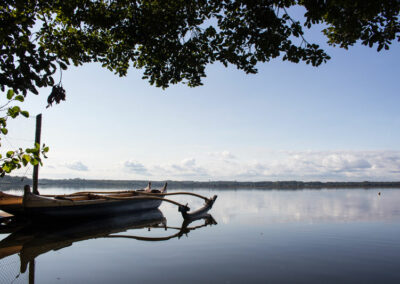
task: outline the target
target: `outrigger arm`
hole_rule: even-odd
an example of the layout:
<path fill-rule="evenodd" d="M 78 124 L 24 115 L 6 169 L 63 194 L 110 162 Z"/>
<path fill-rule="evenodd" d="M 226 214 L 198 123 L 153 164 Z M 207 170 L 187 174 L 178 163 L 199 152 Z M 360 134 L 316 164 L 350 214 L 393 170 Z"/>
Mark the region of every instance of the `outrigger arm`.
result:
<path fill-rule="evenodd" d="M 92 195 L 90 196 L 112 200 L 133 200 L 138 199 L 161 200 L 178 206 L 178 211 L 181 212 L 183 218 L 186 220 L 198 218 L 207 212 L 211 209 L 218 195 L 215 195 L 211 198 L 207 198 L 203 197 L 206 201 L 203 207 L 193 212 L 189 212 L 190 208 L 186 205 L 180 203 L 173 200 L 162 197 L 157 196 L 153 196 L 157 194 L 147 194 L 145 195 L 141 195 L 130 197 L 116 197 L 96 195 Z M 189 194 L 194 195 L 200 197 L 196 194 Z"/>

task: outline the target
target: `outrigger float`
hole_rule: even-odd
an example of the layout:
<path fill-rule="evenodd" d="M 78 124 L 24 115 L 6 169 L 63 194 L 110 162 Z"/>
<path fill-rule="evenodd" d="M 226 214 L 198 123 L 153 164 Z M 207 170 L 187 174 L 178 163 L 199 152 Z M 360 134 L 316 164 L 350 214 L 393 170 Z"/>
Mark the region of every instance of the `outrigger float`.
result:
<path fill-rule="evenodd" d="M 167 182 L 162 189 L 156 190 L 151 190 L 151 182 L 146 189 L 138 190 L 114 191 L 88 191 L 76 192 L 71 194 L 55 195 L 41 195 L 32 193 L 29 186 L 25 186 L 23 196 L 18 196 L 0 192 L 0 209 L 18 218 L 31 219 L 61 219 L 90 218 L 104 216 L 117 216 L 125 213 L 157 209 L 163 201 L 176 205 L 181 213 L 184 219 L 197 218 L 211 209 L 217 197 L 216 195 L 210 198 L 194 193 L 188 192 L 177 192 L 167 193 Z M 203 207 L 195 211 L 191 212 L 188 206 L 167 198 L 165 198 L 174 195 L 189 195 L 204 199 L 205 203 Z"/>

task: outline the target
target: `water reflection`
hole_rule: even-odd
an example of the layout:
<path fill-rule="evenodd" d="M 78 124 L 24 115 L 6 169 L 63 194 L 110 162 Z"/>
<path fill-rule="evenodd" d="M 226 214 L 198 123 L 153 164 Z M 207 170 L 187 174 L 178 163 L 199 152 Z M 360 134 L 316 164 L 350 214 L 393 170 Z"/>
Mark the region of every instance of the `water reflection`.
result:
<path fill-rule="evenodd" d="M 186 235 L 191 231 L 218 224 L 210 214 L 205 214 L 195 219 L 183 221 L 180 227 L 172 226 L 167 226 L 167 220 L 160 210 L 152 210 L 117 217 L 70 222 L 35 224 L 23 224 L 11 222 L 8 224 L 3 224 L 0 229 L 0 233 L 12 233 L 0 242 L 0 260 L 18 253 L 20 260 L 20 273 L 25 273 L 29 266 L 29 283 L 34 283 L 35 263 L 35 259 L 39 256 L 51 251 L 57 251 L 70 246 L 76 242 L 100 238 L 120 238 L 144 241 L 166 241 Z M 131 233 L 137 231 L 141 233 L 149 232 L 156 229 L 160 229 L 164 231 L 173 231 L 173 233 L 162 236 L 144 236 L 138 235 Z M 199 225 L 191 226 L 192 223 L 201 220 L 203 223 Z M 121 232 L 130 232 L 121 236 Z"/>
<path fill-rule="evenodd" d="M 400 283 L 399 267 L 400 263 L 400 189 L 389 189 L 301 190 L 297 191 L 275 190 L 199 190 L 194 192 L 204 195 L 218 194 L 218 200 L 210 212 L 218 221 L 219 225 L 210 227 L 213 219 L 203 219 L 191 224 L 182 224 L 182 217 L 174 205 L 163 203 L 160 208 L 164 215 L 148 219 L 151 224 L 142 223 L 135 227 L 134 222 L 120 220 L 121 224 L 110 224 L 101 230 L 90 233 L 92 227 L 82 228 L 86 235 L 78 235 L 71 226 L 63 235 L 68 237 L 58 238 L 57 233 L 45 228 L 36 235 L 58 246 L 49 246 L 39 255 L 22 251 L 21 256 L 28 256 L 25 263 L 35 258 L 36 266 L 28 266 L 27 271 L 36 269 L 36 281 L 40 283 L 193 283 Z M 18 237 L 21 242 L 11 242 L 11 236 L 3 240 L 0 245 L 4 245 L 5 240 L 10 240 L 9 253 L 16 253 L 2 259 L 0 265 L 0 283 L 11 283 L 21 268 L 17 252 L 38 240 L 32 240 L 27 233 Z M 202 207 L 202 200 L 182 196 L 175 199 L 181 203 L 188 203 L 194 208 Z M 14 283 L 27 283 L 29 273 L 23 273 Z M 47 189 L 46 194 L 56 193 L 58 189 Z M 165 215 L 168 220 L 168 226 L 162 222 Z M 15 269 L 5 264 L 15 262 Z M 20 231 L 24 228 L 13 228 L 12 231 Z M 188 232 L 189 238 L 180 238 Z M 64 249 L 67 245 L 74 243 L 71 247 Z"/>
<path fill-rule="evenodd" d="M 328 190 L 295 190 L 291 191 L 275 190 L 268 191 L 254 190 L 250 190 L 224 191 L 218 192 L 219 198 L 218 206 L 213 209 L 213 215 L 224 224 L 238 223 L 243 224 L 300 223 L 327 223 L 360 222 L 371 222 L 375 221 L 396 222 L 400 220 L 400 190 L 396 189 L 372 189 L 368 190 L 358 189 L 335 190 L 330 189 Z M 377 194 L 381 191 L 381 195 Z"/>

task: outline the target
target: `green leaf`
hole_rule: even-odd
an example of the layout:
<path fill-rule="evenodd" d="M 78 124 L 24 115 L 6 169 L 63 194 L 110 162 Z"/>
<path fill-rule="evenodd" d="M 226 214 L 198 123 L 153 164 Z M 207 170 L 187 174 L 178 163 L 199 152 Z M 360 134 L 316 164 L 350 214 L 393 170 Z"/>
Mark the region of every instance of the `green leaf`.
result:
<path fill-rule="evenodd" d="M 3 165 L 3 168 L 4 172 L 9 173 L 10 173 L 12 169 L 11 168 L 8 164 L 4 164 L 6 165 Z"/>
<path fill-rule="evenodd" d="M 14 95 L 14 92 L 11 88 L 9 91 L 8 89 L 7 95 L 7 99 L 10 100 L 11 100 Z"/>
<path fill-rule="evenodd" d="M 23 114 L 23 116 L 28 118 L 29 116 L 29 112 L 27 111 L 21 111 L 22 112 L 20 112 L 22 116 Z"/>
<path fill-rule="evenodd" d="M 24 96 L 20 95 L 19 95 L 14 98 L 14 99 L 21 102 L 24 102 Z"/>
<path fill-rule="evenodd" d="M 12 107 L 13 112 L 20 112 L 21 110 L 19 106 L 16 106 Z"/>
<path fill-rule="evenodd" d="M 29 162 L 30 162 L 31 158 L 30 156 L 25 154 L 25 155 L 22 156 L 22 162 L 25 167 Z"/>
<path fill-rule="evenodd" d="M 22 157 L 22 160 L 28 162 L 30 162 L 31 158 L 29 155 L 24 154 Z"/>
<path fill-rule="evenodd" d="M 6 124 L 6 119 L 4 118 L 0 118 L 0 126 L 6 127 L 7 123 Z"/>
<path fill-rule="evenodd" d="M 49 151 L 49 147 L 45 147 L 43 150 L 44 153 L 45 151 L 45 153 Z"/>
<path fill-rule="evenodd" d="M 8 131 L 6 128 L 1 128 L 1 132 L 5 135 L 7 135 Z"/>
<path fill-rule="evenodd" d="M 7 158 L 11 158 L 13 156 L 14 152 L 15 151 L 8 151 L 6 154 Z"/>

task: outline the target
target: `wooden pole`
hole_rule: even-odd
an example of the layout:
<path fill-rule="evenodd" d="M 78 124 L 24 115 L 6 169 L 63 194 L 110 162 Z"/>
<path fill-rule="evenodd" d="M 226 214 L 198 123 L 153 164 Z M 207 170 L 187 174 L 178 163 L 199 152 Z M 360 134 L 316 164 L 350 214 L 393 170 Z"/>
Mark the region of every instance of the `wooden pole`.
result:
<path fill-rule="evenodd" d="M 42 118 L 42 114 L 38 114 L 36 117 L 36 126 L 35 141 L 35 145 L 37 142 L 40 146 L 41 134 L 41 128 Z M 33 193 L 39 195 L 38 186 L 38 180 L 39 168 L 39 164 L 35 166 L 34 165 L 33 174 Z"/>
<path fill-rule="evenodd" d="M 29 262 L 29 284 L 34 284 L 35 280 L 35 259 L 34 259 Z"/>

